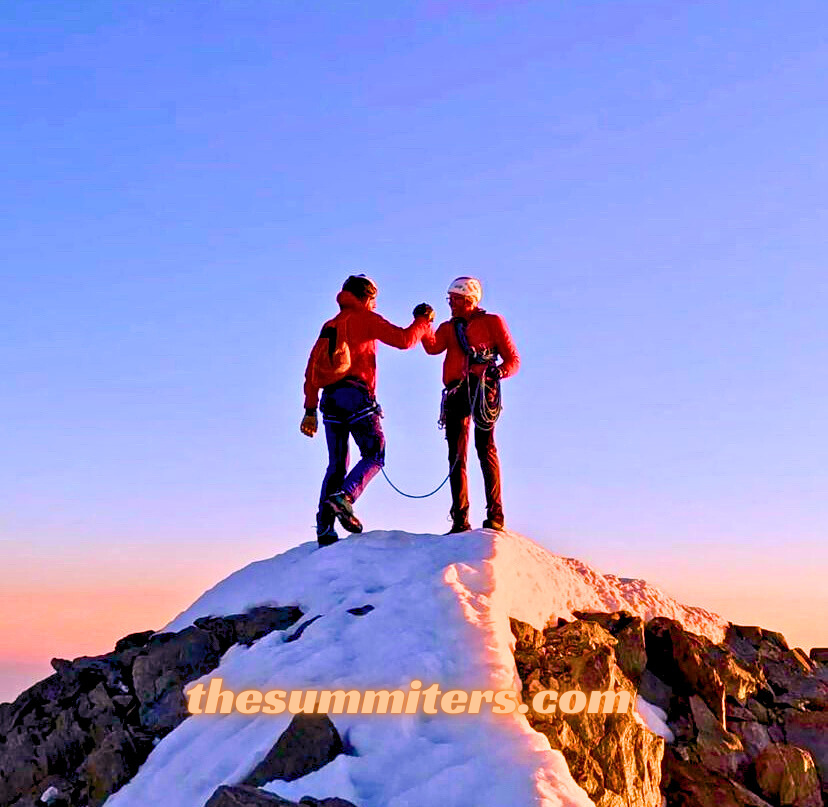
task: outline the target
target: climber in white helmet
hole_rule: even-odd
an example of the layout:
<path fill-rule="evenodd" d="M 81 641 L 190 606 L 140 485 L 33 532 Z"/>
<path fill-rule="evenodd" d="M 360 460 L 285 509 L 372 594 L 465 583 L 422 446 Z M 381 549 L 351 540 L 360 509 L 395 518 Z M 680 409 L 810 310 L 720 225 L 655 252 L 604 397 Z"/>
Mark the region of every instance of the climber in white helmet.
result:
<path fill-rule="evenodd" d="M 500 407 L 500 380 L 516 373 L 521 361 L 505 322 L 500 315 L 489 313 L 479 307 L 482 297 L 482 283 L 475 277 L 463 276 L 455 279 L 448 288 L 448 302 L 452 318 L 440 324 L 435 332 L 423 335 L 422 344 L 428 354 L 435 355 L 445 352 L 443 371 L 444 392 L 440 420 L 445 427 L 448 450 L 452 504 L 450 513 L 452 524 L 449 534 L 470 531 L 468 489 L 466 467 L 470 419 L 474 420 L 475 446 L 482 470 L 485 490 L 487 515 L 483 528 L 502 530 L 504 525 L 499 461 L 494 436 L 494 427 Z"/>

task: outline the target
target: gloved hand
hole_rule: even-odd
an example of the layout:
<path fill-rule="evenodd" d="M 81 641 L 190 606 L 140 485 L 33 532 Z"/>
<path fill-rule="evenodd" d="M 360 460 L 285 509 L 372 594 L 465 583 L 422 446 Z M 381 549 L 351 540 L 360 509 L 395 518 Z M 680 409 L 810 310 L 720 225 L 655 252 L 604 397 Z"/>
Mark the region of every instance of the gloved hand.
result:
<path fill-rule="evenodd" d="M 307 411 L 301 422 L 300 427 L 301 433 L 312 438 L 318 430 L 318 423 L 316 411 L 309 412 Z"/>
<path fill-rule="evenodd" d="M 501 375 L 501 371 L 499 367 L 493 364 L 486 367 L 486 375 L 488 379 L 495 380 L 500 380 L 502 376 Z"/>
<path fill-rule="evenodd" d="M 429 323 L 434 321 L 435 315 L 433 308 L 428 303 L 420 303 L 413 309 L 413 315 L 415 318 L 420 317 L 426 317 Z"/>

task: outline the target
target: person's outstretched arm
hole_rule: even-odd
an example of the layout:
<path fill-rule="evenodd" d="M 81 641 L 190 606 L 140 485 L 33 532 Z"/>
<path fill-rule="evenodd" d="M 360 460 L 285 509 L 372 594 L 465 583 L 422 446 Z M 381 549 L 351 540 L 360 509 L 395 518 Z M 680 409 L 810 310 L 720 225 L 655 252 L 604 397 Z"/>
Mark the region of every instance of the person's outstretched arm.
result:
<path fill-rule="evenodd" d="M 423 336 L 422 343 L 425 352 L 430 355 L 437 355 L 447 350 L 447 330 L 450 324 L 445 322 L 438 327 L 436 331 L 431 331 Z"/>
<path fill-rule="evenodd" d="M 387 345 L 400 349 L 409 349 L 418 343 L 426 335 L 432 331 L 428 315 L 424 313 L 415 317 L 410 325 L 404 328 L 394 325 L 375 312 L 369 312 L 367 319 L 368 338 L 376 339 Z"/>

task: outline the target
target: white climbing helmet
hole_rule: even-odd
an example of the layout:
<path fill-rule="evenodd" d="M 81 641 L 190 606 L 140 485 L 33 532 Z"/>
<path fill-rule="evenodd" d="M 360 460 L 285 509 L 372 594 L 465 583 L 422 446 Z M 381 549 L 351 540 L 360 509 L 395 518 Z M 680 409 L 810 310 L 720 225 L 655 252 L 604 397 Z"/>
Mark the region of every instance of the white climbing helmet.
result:
<path fill-rule="evenodd" d="M 448 294 L 456 294 L 472 298 L 475 304 L 479 304 L 482 298 L 482 286 L 480 281 L 473 277 L 463 276 L 455 279 L 450 285 L 448 289 Z"/>

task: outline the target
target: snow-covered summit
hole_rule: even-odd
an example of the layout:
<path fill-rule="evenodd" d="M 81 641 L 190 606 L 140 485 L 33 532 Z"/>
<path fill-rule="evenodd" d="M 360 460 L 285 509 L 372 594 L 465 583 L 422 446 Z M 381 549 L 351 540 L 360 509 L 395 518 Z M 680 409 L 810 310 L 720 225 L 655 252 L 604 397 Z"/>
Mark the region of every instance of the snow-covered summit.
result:
<path fill-rule="evenodd" d="M 648 620 L 661 615 L 677 620 L 685 629 L 721 642 L 727 622 L 703 609 L 687 607 L 643 581 L 603 575 L 578 560 L 559 557 L 518 534 L 478 531 L 454 536 L 415 535 L 401 532 L 371 532 L 321 550 L 309 543 L 241 569 L 213 587 L 164 629 L 177 632 L 202 616 L 239 613 L 258 605 L 298 605 L 309 623 L 297 641 L 284 642 L 293 631 L 275 631 L 249 647 L 233 646 L 203 682 L 219 676 L 231 690 L 407 689 L 414 678 L 442 689 L 521 690 L 513 656 L 509 616 L 541 629 L 551 617 L 572 618 L 572 611 L 629 611 Z M 585 807 L 592 803 L 570 775 L 562 755 L 520 715 L 480 715 L 335 715 L 334 722 L 351 750 L 317 772 L 290 783 L 276 782 L 267 787 L 285 798 L 340 796 L 364 807 L 412 807 L 427 804 L 467 807 L 472 791 L 475 805 L 497 807 Z M 161 741 L 132 781 L 106 802 L 116 807 L 156 803 L 171 807 L 201 807 L 220 783 L 237 783 L 261 760 L 288 724 L 291 714 L 248 716 L 235 714 L 192 716 Z M 374 609 L 358 616 L 349 610 L 368 605 Z"/>

